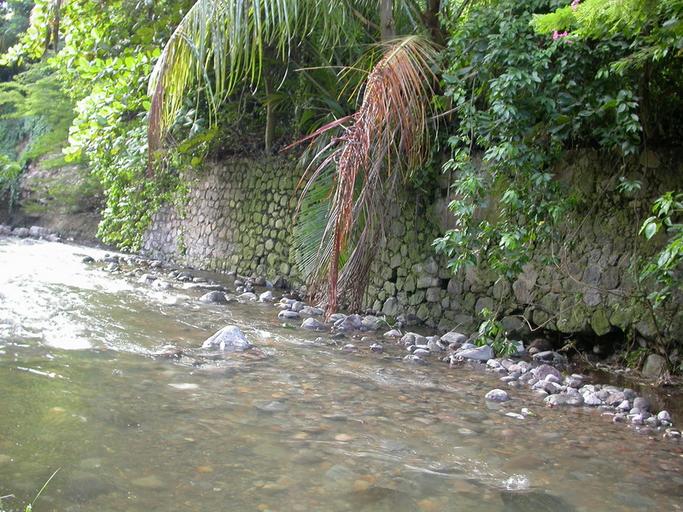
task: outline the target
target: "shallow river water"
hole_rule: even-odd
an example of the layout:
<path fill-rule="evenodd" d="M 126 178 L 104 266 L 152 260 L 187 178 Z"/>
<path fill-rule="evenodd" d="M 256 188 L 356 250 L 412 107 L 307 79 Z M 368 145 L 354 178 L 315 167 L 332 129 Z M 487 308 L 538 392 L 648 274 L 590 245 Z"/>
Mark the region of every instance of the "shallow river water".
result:
<path fill-rule="evenodd" d="M 35 511 L 440 511 L 497 512 L 683 510 L 683 458 L 681 444 L 639 434 L 623 425 L 615 425 L 594 409 L 548 409 L 527 390 L 510 390 L 513 400 L 502 405 L 486 404 L 484 393 L 501 385 L 495 375 L 470 368 L 451 369 L 441 362 L 418 368 L 400 361 L 401 351 L 347 353 L 315 340 L 316 336 L 283 327 L 272 305 L 207 306 L 196 302 L 201 290 L 159 290 L 81 263 L 83 255 L 103 256 L 97 249 L 28 240 L 0 239 L 0 496 L 14 494 L 1 503 L 8 510 L 30 501 L 54 471 L 61 467 L 36 504 Z M 235 324 L 269 356 L 265 360 L 243 355 L 199 366 L 152 357 L 152 353 L 168 343 L 190 350 L 226 324 Z M 505 416 L 506 412 L 518 412 L 526 406 L 536 415 L 522 420 Z"/>

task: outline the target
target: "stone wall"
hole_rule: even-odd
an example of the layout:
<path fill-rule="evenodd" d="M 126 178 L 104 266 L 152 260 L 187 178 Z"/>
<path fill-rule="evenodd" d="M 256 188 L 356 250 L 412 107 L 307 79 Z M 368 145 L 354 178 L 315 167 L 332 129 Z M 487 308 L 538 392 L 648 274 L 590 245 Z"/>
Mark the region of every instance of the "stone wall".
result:
<path fill-rule="evenodd" d="M 556 174 L 567 194 L 574 194 L 581 207 L 563 221 L 565 233 L 553 243 L 535 249 L 522 274 L 512 279 L 502 278 L 483 266 L 469 268 L 453 277 L 443 258 L 434 254 L 431 243 L 453 221 L 445 209 L 447 184 L 437 187 L 432 198 L 419 198 L 419 194 L 407 192 L 386 214 L 387 237 L 378 247 L 364 306 L 391 316 L 403 316 L 443 330 L 455 328 L 472 331 L 479 325 L 483 308 L 498 312 L 507 330 L 514 336 L 530 335 L 529 326 L 559 332 L 602 336 L 612 333 L 633 332 L 649 340 L 664 328 L 670 337 L 679 337 L 683 324 L 680 312 L 672 312 L 673 321 L 656 326 L 649 312 L 633 299 L 636 287 L 632 271 L 634 261 L 644 253 L 637 231 L 655 196 L 680 186 L 681 158 L 652 155 L 627 169 L 587 151 L 569 156 Z M 299 177 L 292 162 L 275 158 L 267 160 L 232 160 L 211 166 L 193 179 L 185 208 L 167 206 L 157 214 L 143 246 L 146 254 L 200 268 L 285 279 L 293 286 L 300 282 L 290 249 L 292 216 L 297 202 L 295 188 Z M 630 198 L 615 191 L 621 175 L 642 181 L 642 193 Z"/>
<path fill-rule="evenodd" d="M 234 271 L 244 275 L 258 275 L 270 277 L 282 276 L 296 284 L 298 275 L 290 253 L 291 225 L 297 202 L 295 188 L 299 178 L 295 173 L 295 166 L 289 160 L 274 158 L 258 160 L 231 160 L 209 166 L 189 177 L 189 190 L 186 203 L 182 205 L 167 205 L 156 214 L 143 242 L 143 253 L 156 258 L 173 261 L 193 267 L 221 272 Z"/>

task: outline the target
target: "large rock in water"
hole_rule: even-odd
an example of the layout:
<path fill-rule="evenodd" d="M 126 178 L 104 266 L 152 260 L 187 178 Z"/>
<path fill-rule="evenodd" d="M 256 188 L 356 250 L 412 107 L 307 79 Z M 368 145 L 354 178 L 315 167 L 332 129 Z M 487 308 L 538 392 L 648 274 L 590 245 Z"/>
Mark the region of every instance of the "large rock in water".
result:
<path fill-rule="evenodd" d="M 243 352 L 249 350 L 254 347 L 246 338 L 239 328 L 235 326 L 226 326 L 209 338 L 202 344 L 202 348 L 208 349 L 219 350 L 227 352 Z"/>

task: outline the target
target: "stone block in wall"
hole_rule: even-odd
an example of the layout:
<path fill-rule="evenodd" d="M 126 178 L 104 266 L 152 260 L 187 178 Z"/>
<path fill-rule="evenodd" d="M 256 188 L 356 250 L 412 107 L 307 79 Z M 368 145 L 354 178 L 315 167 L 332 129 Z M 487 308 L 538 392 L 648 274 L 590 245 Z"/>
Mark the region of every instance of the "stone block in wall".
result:
<path fill-rule="evenodd" d="M 426 301 L 432 303 L 440 302 L 442 295 L 442 289 L 438 287 L 431 287 L 426 290 L 425 295 Z"/>
<path fill-rule="evenodd" d="M 501 277 L 495 281 L 492 290 L 492 294 L 495 299 L 499 301 L 506 299 L 510 295 L 511 291 L 511 286 L 508 280 L 502 277 Z M 449 285 L 450 288 L 450 282 Z"/>
<path fill-rule="evenodd" d="M 423 321 L 427 320 L 430 316 L 430 311 L 428 306 L 424 303 L 423 303 L 418 307 L 416 315 Z"/>
<path fill-rule="evenodd" d="M 408 303 L 409 305 L 414 306 L 418 305 L 424 302 L 425 296 L 425 291 L 423 290 L 419 290 L 414 293 L 410 295 L 409 294 Z"/>
<path fill-rule="evenodd" d="M 604 308 L 601 307 L 592 312 L 590 323 L 591 327 L 596 335 L 601 336 L 606 334 L 611 331 L 611 326 L 606 312 Z"/>
<path fill-rule="evenodd" d="M 447 287 L 447 291 L 449 295 L 454 296 L 461 296 L 463 292 L 463 284 L 460 278 L 454 277 L 449 280 Z"/>
<path fill-rule="evenodd" d="M 598 289 L 591 287 L 585 287 L 583 294 L 583 301 L 586 306 L 593 308 L 597 306 L 602 303 L 602 299 L 600 291 Z"/>
<path fill-rule="evenodd" d="M 476 315 L 480 315 L 484 309 L 488 309 L 490 311 L 495 311 L 495 304 L 493 299 L 489 297 L 480 297 L 476 302 L 475 307 L 475 311 Z"/>
<path fill-rule="evenodd" d="M 513 283 L 512 287 L 517 303 L 524 305 L 533 303 L 534 299 L 534 294 L 535 278 L 533 281 L 523 274 Z"/>
<path fill-rule="evenodd" d="M 389 297 L 384 303 L 382 307 L 382 313 L 385 315 L 394 317 L 398 315 L 399 311 L 399 307 L 398 300 L 394 297 Z"/>
<path fill-rule="evenodd" d="M 569 334 L 576 333 L 589 333 L 589 323 L 590 315 L 585 306 L 582 302 L 578 302 L 571 298 L 567 298 L 562 301 L 558 315 L 557 324 L 558 331 Z"/>
<path fill-rule="evenodd" d="M 385 283 L 383 288 L 388 297 L 389 296 L 394 296 L 396 293 L 396 286 L 393 282 L 389 281 L 385 282 Z"/>
<path fill-rule="evenodd" d="M 417 288 L 422 289 L 433 287 L 438 287 L 440 284 L 440 280 L 436 277 L 426 274 L 428 275 L 420 275 L 417 277 L 416 286 Z"/>

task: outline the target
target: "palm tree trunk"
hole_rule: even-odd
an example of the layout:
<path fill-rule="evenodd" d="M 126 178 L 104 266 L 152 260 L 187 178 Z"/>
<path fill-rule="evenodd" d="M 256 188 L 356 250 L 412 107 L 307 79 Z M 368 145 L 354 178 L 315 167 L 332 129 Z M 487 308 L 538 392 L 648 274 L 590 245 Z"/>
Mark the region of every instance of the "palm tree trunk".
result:
<path fill-rule="evenodd" d="M 395 26 L 393 12 L 393 0 L 381 0 L 380 7 L 380 21 L 381 39 L 384 41 L 393 39 L 396 35 L 395 30 Z"/>
<path fill-rule="evenodd" d="M 428 0 L 426 8 L 422 16 L 423 22 L 428 30 L 431 38 L 434 42 L 440 45 L 445 45 L 445 39 L 438 16 L 441 9 L 441 0 Z M 463 3 L 466 4 L 467 0 Z"/>

